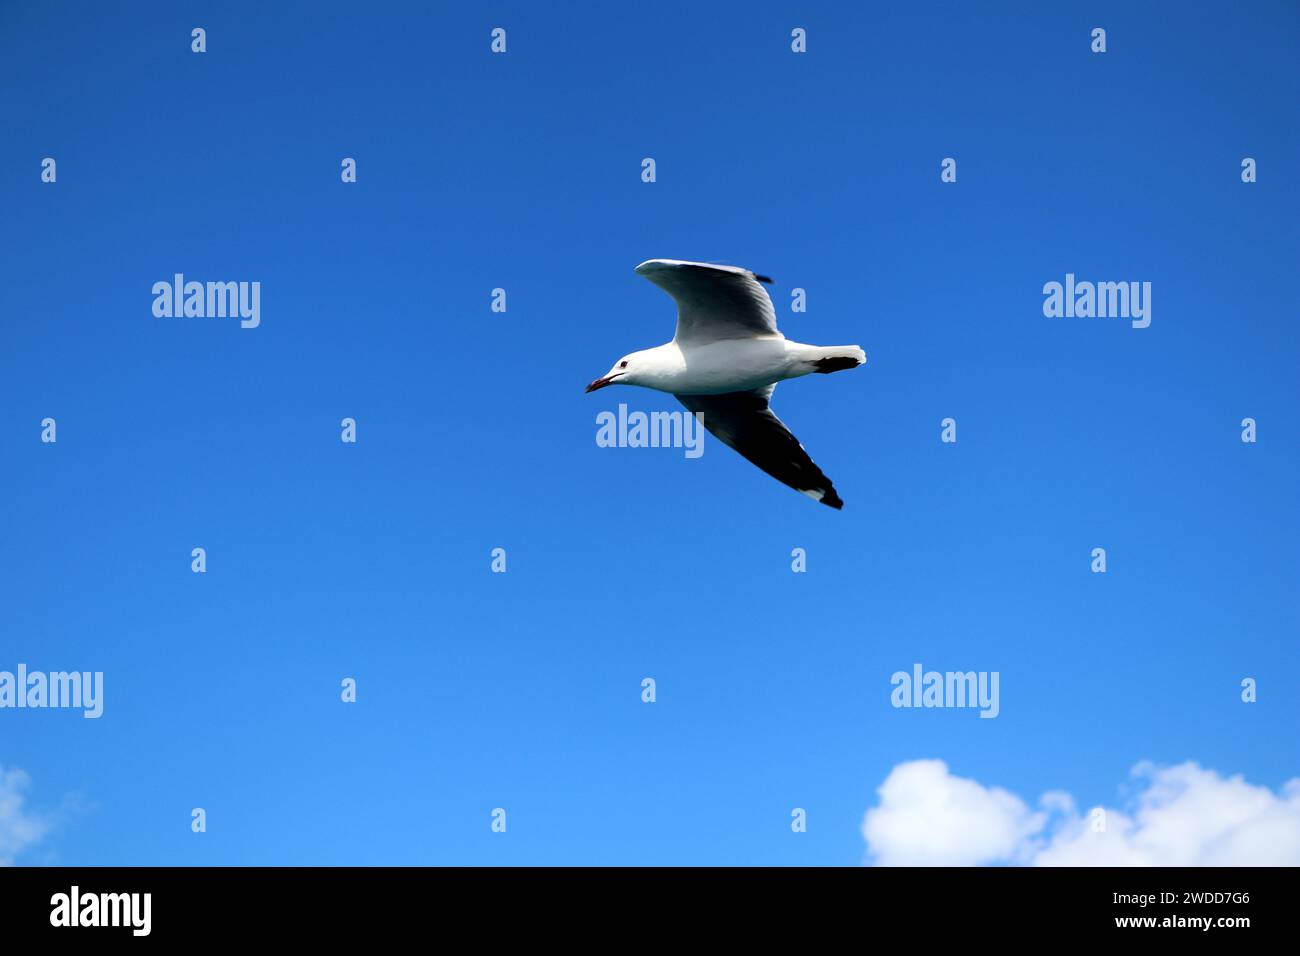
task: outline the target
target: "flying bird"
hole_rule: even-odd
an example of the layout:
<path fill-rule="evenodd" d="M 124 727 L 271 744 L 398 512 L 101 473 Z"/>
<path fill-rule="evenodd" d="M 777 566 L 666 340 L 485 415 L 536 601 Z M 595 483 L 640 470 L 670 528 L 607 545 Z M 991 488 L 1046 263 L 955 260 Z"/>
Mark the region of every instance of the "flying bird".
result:
<path fill-rule="evenodd" d="M 840 510 L 844 504 L 828 479 L 769 406 L 777 382 L 813 373 L 829 373 L 864 365 L 867 356 L 858 345 L 819 347 L 789 341 L 777 330 L 774 306 L 762 284 L 772 280 L 739 267 L 656 258 L 638 265 L 635 271 L 669 293 L 679 306 L 674 340 L 662 345 L 624 355 L 606 374 L 587 385 L 587 393 L 615 384 L 638 385 L 673 394 L 691 413 L 699 413 L 707 430 L 769 475 L 821 503 Z"/>

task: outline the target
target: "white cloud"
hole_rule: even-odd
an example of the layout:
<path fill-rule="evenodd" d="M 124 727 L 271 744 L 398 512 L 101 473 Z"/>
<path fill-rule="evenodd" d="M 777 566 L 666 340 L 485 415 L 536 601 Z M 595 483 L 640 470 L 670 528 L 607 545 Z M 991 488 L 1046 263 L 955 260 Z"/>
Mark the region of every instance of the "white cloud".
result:
<path fill-rule="evenodd" d="M 974 865 L 991 860 L 1010 858 L 1043 824 L 1042 815 L 1033 813 L 1017 796 L 998 788 L 986 788 L 974 781 L 952 776 L 944 762 L 937 760 L 919 760 L 897 765 L 878 790 L 880 804 L 867 813 L 862 830 L 875 861 L 883 865 Z"/>
<path fill-rule="evenodd" d="M 896 765 L 878 790 L 879 803 L 866 813 L 862 827 L 870 862 L 882 865 L 1126 865 L 1195 866 L 1300 865 L 1300 778 L 1289 780 L 1279 792 L 1249 784 L 1241 776 L 1225 777 L 1191 762 L 1164 768 L 1145 762 L 1134 767 L 1135 794 L 1122 809 L 1104 809 L 1104 831 L 1094 827 L 1094 810 L 1079 811 L 1070 795 L 1054 791 L 1042 795 L 1035 809 L 1009 791 L 952 775 L 943 760 L 917 760 Z"/>
<path fill-rule="evenodd" d="M 24 772 L 16 768 L 6 769 L 0 765 L 0 866 L 12 865 L 16 856 L 25 849 L 39 841 L 47 831 L 47 824 L 24 809 L 24 793 L 30 785 L 30 777 Z"/>

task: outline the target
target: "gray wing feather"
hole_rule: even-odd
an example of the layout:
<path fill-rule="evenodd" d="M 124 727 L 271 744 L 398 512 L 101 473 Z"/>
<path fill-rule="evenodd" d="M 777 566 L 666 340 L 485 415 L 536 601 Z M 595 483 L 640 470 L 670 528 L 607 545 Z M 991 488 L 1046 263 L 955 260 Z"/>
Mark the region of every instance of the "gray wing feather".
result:
<path fill-rule="evenodd" d="M 668 292 L 678 304 L 678 320 L 674 340 L 680 343 L 697 344 L 718 340 L 762 336 L 779 336 L 773 304 L 755 273 L 737 267 L 661 259 L 643 262 L 635 271 Z"/>

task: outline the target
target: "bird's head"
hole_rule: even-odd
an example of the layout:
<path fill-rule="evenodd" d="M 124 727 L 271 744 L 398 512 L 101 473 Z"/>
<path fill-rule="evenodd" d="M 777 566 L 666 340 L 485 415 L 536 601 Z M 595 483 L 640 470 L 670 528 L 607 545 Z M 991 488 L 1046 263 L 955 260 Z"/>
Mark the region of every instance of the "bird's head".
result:
<path fill-rule="evenodd" d="M 589 393 L 612 384 L 638 384 L 638 374 L 643 371 L 644 362 L 641 357 L 643 353 L 632 353 L 625 356 L 616 362 L 607 374 L 593 381 L 584 390 Z"/>

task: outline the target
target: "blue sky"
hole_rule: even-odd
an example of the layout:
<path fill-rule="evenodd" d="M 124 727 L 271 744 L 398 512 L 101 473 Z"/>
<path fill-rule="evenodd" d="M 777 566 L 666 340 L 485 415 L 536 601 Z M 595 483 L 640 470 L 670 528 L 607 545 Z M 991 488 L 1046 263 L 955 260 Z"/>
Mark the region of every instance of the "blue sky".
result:
<path fill-rule="evenodd" d="M 0 252 L 7 263 L 0 329 L 0 668 L 104 671 L 105 713 L 0 710 L 0 765 L 29 775 L 25 806 L 49 824 L 18 862 L 82 864 L 859 864 L 862 816 L 893 766 L 924 757 L 1031 799 L 1048 789 L 1113 803 L 1135 762 L 1194 762 L 1275 790 L 1300 771 L 1297 737 L 1297 248 L 1296 7 L 1276 4 L 895 5 L 849 10 L 835 4 L 483 5 L 0 4 Z M 783 384 L 773 404 L 846 500 L 842 514 L 812 504 L 709 439 L 694 462 L 677 450 L 597 448 L 595 414 L 609 408 L 676 409 L 673 398 L 640 389 L 581 390 L 621 355 L 671 337 L 673 303 L 631 269 L 658 256 L 735 263 L 767 274 L 783 332 L 802 342 L 863 345 L 865 368 Z M 891 708 L 889 678 L 912 667 L 1000 672 L 1001 714 Z M 191 279 L 261 281 L 261 324 L 153 317 L 151 286 L 179 271 Z M 1152 282 L 1152 323 L 1043 317 L 1042 286 L 1065 277 Z M 340 183 L 340 158 L 357 158 L 358 182 Z M 339 702 L 342 677 L 357 678 L 359 702 Z M 190 808 L 207 809 L 208 833 L 190 833 Z M 939 442 L 940 419 L 957 419 L 958 443 Z M 191 548 L 207 549 L 208 573 L 190 573 Z M 807 809 L 808 833 L 791 833 L 790 808 Z M 1107 549 L 1107 574 L 1089 573 L 1092 548 Z M 357 444 L 339 441 L 341 418 L 357 419 Z M 508 573 L 489 573 L 494 547 L 508 550 Z M 495 26 L 507 29 L 507 54 L 488 52 Z M 1240 181 L 1242 157 L 1258 160 L 1258 183 Z M 958 160 L 958 182 L 940 183 L 942 158 Z M 1259 680 L 1258 703 L 1238 699 L 1246 676 Z M 808 53 L 790 52 L 792 28 L 807 29 Z M 40 443 L 44 417 L 58 420 L 58 443 Z M 508 833 L 489 831 L 494 807 L 507 808 Z M 1107 53 L 1089 51 L 1094 26 L 1107 28 Z M 791 573 L 793 547 L 807 549 L 808 573 Z M 1239 440 L 1245 416 L 1258 420 L 1258 443 Z M 790 312 L 792 288 L 807 289 L 807 313 Z M 57 183 L 39 181 L 45 156 L 57 158 Z M 194 26 L 207 29 L 207 53 L 190 52 Z M 508 312 L 489 311 L 494 287 L 507 289 Z M 645 676 L 658 681 L 657 703 L 640 702 Z M 641 182 L 642 158 L 656 159 L 657 182 Z"/>

